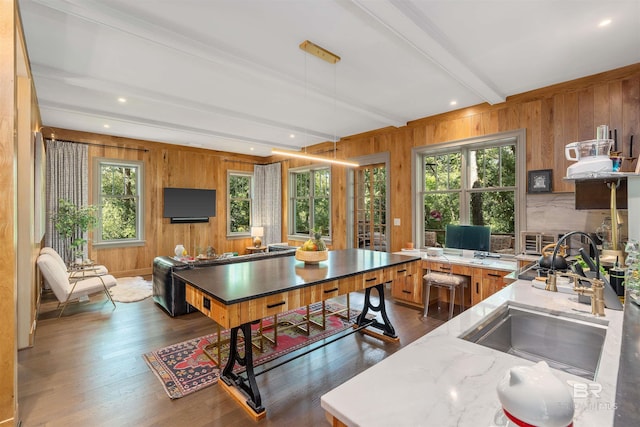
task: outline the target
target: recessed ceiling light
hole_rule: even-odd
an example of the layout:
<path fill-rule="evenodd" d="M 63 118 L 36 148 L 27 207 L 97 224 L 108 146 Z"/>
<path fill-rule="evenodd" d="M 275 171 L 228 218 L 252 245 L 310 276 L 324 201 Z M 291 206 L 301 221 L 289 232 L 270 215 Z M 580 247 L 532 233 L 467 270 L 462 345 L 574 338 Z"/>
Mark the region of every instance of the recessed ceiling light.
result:
<path fill-rule="evenodd" d="M 118 102 L 122 103 L 126 103 L 127 101 L 127 99 L 123 97 L 119 97 L 118 100 Z"/>
<path fill-rule="evenodd" d="M 110 125 L 108 124 L 104 124 L 103 127 L 106 128 L 110 128 Z"/>
<path fill-rule="evenodd" d="M 451 102 L 450 100 L 450 105 L 453 106 L 457 105 L 457 101 L 456 100 L 452 100 Z"/>
<path fill-rule="evenodd" d="M 600 27 L 604 27 L 609 25 L 613 21 L 610 19 L 606 19 L 602 21 L 597 25 Z"/>
<path fill-rule="evenodd" d="M 250 151 L 254 151 L 254 147 L 250 147 Z"/>
<path fill-rule="evenodd" d="M 288 136 L 292 139 L 295 138 L 295 134 L 291 133 L 293 134 L 291 134 Z"/>

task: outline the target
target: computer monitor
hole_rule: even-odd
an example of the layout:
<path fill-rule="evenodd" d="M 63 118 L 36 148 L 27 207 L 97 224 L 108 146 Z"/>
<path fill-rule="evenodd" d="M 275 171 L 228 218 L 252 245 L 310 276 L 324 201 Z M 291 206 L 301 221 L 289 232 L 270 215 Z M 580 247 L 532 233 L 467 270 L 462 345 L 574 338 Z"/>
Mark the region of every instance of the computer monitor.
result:
<path fill-rule="evenodd" d="M 448 248 L 463 249 L 480 251 L 484 251 L 488 252 L 490 249 L 490 226 L 460 225 L 456 225 L 446 224 L 445 247 Z"/>

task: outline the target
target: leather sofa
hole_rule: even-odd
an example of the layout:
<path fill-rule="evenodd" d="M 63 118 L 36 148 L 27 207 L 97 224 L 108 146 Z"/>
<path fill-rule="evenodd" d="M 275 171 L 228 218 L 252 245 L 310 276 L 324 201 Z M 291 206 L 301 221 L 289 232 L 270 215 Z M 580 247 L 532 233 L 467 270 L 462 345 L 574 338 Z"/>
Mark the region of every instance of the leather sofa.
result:
<path fill-rule="evenodd" d="M 190 263 L 183 262 L 167 256 L 159 256 L 154 259 L 152 280 L 153 284 L 153 300 L 161 307 L 172 317 L 190 313 L 197 310 L 186 302 L 185 291 L 185 283 L 178 278 L 174 277 L 173 272 L 194 267 L 203 267 L 242 262 L 246 262 L 273 257 L 292 256 L 295 254 L 296 247 L 282 246 L 269 246 L 269 252 L 238 256 L 218 258 L 210 260 L 195 261 Z"/>

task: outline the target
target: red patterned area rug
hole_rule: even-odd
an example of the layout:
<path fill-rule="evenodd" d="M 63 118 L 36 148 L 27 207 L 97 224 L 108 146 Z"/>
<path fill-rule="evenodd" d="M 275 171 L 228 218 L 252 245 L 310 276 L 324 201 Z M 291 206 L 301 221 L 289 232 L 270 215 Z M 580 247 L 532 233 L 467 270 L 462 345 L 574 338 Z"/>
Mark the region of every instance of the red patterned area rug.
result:
<path fill-rule="evenodd" d="M 170 398 L 176 399 L 217 383 L 220 372 L 219 366 L 206 355 L 204 347 L 217 342 L 217 332 L 166 347 L 144 354 L 143 358 L 154 373 L 160 380 Z M 324 339 L 347 329 L 353 324 L 360 311 L 351 309 L 349 319 L 344 318 L 346 314 L 346 306 L 332 302 L 326 302 L 326 309 L 331 312 L 339 312 L 343 310 L 341 315 L 326 315 L 326 329 L 313 325 L 308 336 L 301 329 L 293 327 L 287 328 L 288 325 L 297 324 L 303 321 L 306 315 L 306 307 L 284 313 L 278 316 L 278 327 L 277 347 L 264 338 L 262 353 L 255 346 L 253 352 L 254 366 L 258 366 L 279 357 Z M 226 363 L 229 348 L 228 339 L 231 331 L 225 329 L 221 334 L 221 351 L 222 367 Z M 312 320 L 321 323 L 321 302 L 310 306 L 310 312 L 319 311 L 311 316 Z M 264 336 L 273 337 L 273 329 L 268 327 L 273 323 L 273 317 L 263 320 Z M 236 364 L 235 373 L 245 369 Z M 254 334 L 257 334 L 259 325 L 253 325 Z M 244 350 L 240 345 L 239 350 L 242 355 Z M 216 353 L 215 348 L 212 353 Z"/>

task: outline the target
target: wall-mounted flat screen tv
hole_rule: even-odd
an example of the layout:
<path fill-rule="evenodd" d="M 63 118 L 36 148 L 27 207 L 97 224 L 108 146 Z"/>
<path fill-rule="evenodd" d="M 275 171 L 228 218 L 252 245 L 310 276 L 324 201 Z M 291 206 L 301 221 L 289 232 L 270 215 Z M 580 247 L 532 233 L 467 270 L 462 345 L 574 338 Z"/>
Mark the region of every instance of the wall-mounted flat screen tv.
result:
<path fill-rule="evenodd" d="M 204 222 L 208 222 L 210 217 L 216 217 L 216 190 L 212 189 L 172 188 L 164 188 L 164 202 L 163 217 L 167 218 L 171 218 L 171 222 L 178 223 Z"/>
<path fill-rule="evenodd" d="M 451 248 L 484 251 L 488 252 L 490 249 L 490 227 L 486 226 L 464 225 L 455 225 L 450 224 L 446 225 L 445 248 Z"/>

